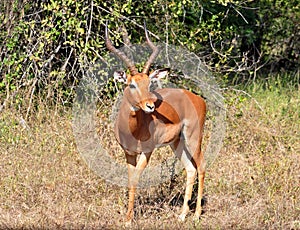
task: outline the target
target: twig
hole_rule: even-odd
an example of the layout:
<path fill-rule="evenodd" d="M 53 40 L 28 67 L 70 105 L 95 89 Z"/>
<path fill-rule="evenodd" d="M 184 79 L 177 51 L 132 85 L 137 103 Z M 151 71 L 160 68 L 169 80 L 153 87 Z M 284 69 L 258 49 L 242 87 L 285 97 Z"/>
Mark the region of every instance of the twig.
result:
<path fill-rule="evenodd" d="M 245 94 L 246 95 L 250 98 L 254 100 L 255 104 L 257 105 L 259 109 L 265 113 L 265 112 L 258 102 L 254 97 L 251 97 L 253 96 L 245 91 L 233 88 L 232 89 L 233 91 Z"/>
<path fill-rule="evenodd" d="M 217 51 L 214 47 L 212 43 L 211 34 L 209 33 L 210 44 L 212 49 L 213 49 L 214 52 L 223 57 L 225 57 L 227 56 Z"/>
<path fill-rule="evenodd" d="M 203 7 L 201 4 L 200 8 L 200 12 L 199 23 L 198 24 L 200 25 L 202 21 L 203 13 Z"/>
<path fill-rule="evenodd" d="M 244 16 L 235 8 L 233 4 L 230 4 L 231 7 L 242 17 L 246 24 L 248 24 L 248 22 Z"/>
<path fill-rule="evenodd" d="M 122 26 L 122 29 L 123 41 L 126 47 L 128 47 L 132 46 L 132 44 L 128 36 L 128 32 L 125 26 Z"/>
<path fill-rule="evenodd" d="M 111 8 L 110 11 L 100 6 L 95 6 L 97 7 L 101 10 L 103 10 L 105 12 L 117 17 L 121 19 L 125 19 L 135 25 L 143 29 L 144 27 L 143 25 L 139 24 L 133 20 L 132 20 L 129 18 L 125 16 L 120 14 L 120 16 L 116 15 L 112 12 L 114 12 Z M 149 34 L 150 34 L 157 39 L 160 40 L 160 38 L 156 35 L 150 31 L 148 29 Z"/>
<path fill-rule="evenodd" d="M 165 11 L 167 12 L 165 16 L 166 20 L 166 26 L 165 30 L 166 38 L 165 46 L 167 61 L 168 64 L 166 65 L 170 66 L 169 53 L 169 48 L 168 50 L 169 44 L 169 17 L 168 10 Z M 166 3 L 166 8 L 168 7 Z"/>
<path fill-rule="evenodd" d="M 91 8 L 90 17 L 90 21 L 88 31 L 86 38 L 86 42 L 85 45 L 86 47 L 91 33 L 92 22 L 93 16 L 93 0 L 91 2 Z"/>
<path fill-rule="evenodd" d="M 59 44 L 55 50 L 51 55 L 49 59 L 45 62 L 44 66 L 46 67 L 53 59 L 54 58 L 56 53 L 58 53 L 58 51 L 59 51 L 61 47 L 61 43 L 59 43 Z"/>
<path fill-rule="evenodd" d="M 36 15 L 45 11 L 45 9 L 42 9 L 42 10 L 35 12 L 34 12 L 30 14 L 24 15 L 24 17 L 30 17 Z"/>
<path fill-rule="evenodd" d="M 73 52 L 74 48 L 72 47 L 69 55 L 65 62 L 61 68 L 61 71 L 64 71 L 69 61 L 69 59 L 70 59 Z"/>
<path fill-rule="evenodd" d="M 30 83 L 34 80 L 32 79 L 27 82 L 23 82 L 23 83 L 18 85 L 18 86 L 13 93 L 9 94 L 7 94 L 7 96 L 4 100 L 2 104 L 0 106 L 0 114 L 5 108 L 7 103 L 10 99 L 15 97 L 15 96 L 19 91 L 22 87 L 30 85 Z M 32 64 L 30 64 L 27 68 L 27 69 L 22 76 L 21 78 L 22 80 L 24 75 L 25 77 L 25 73 L 26 75 L 28 69 L 30 68 Z"/>
<path fill-rule="evenodd" d="M 32 86 L 31 89 L 32 87 L 31 94 L 28 108 L 27 109 L 25 120 L 29 119 L 28 118 L 32 103 L 33 99 L 33 97 L 35 90 L 35 86 L 38 80 L 38 78 L 35 78 L 35 81 L 34 81 Z"/>
<path fill-rule="evenodd" d="M 110 63 L 106 62 L 108 61 L 106 60 L 99 54 L 97 50 L 94 49 L 94 47 L 89 47 L 89 49 L 93 51 L 97 56 L 97 57 L 101 59 L 101 61 L 102 61 L 106 64 L 108 65 Z"/>

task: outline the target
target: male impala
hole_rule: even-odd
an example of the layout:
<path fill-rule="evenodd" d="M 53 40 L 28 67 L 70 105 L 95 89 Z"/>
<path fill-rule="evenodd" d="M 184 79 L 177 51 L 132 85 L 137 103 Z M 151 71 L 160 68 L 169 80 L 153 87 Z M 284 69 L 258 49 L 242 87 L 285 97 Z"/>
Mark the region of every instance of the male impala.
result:
<path fill-rule="evenodd" d="M 127 84 L 116 121 L 114 130 L 116 138 L 119 143 L 124 150 L 128 166 L 128 178 L 129 193 L 128 210 L 126 216 L 126 222 L 130 223 L 134 216 L 134 199 L 136 190 L 140 176 L 147 164 L 154 149 L 161 146 L 170 145 L 176 155 L 182 162 L 187 174 L 187 180 L 183 206 L 179 219 L 183 221 L 189 210 L 188 202 L 190 201 L 194 183 L 197 174 L 198 172 L 198 194 L 195 215 L 195 219 L 198 219 L 201 213 L 201 200 L 203 192 L 205 169 L 205 163 L 203 154 L 201 150 L 202 135 L 206 111 L 206 105 L 203 99 L 192 93 L 186 90 L 181 89 L 169 88 L 158 89 L 154 91 L 150 91 L 151 80 L 163 77 L 167 74 L 167 69 L 157 70 L 149 74 L 149 69 L 151 64 L 159 53 L 159 49 L 150 41 L 146 27 L 144 26 L 147 43 L 153 51 L 150 57 L 146 63 L 141 73 L 138 72 L 133 62 L 122 52 L 114 47 L 109 38 L 107 24 L 105 30 L 105 42 L 108 49 L 115 54 L 125 63 L 131 73 L 126 75 L 124 72 L 115 72 L 114 78 Z M 137 155 L 141 155 L 138 160 Z"/>

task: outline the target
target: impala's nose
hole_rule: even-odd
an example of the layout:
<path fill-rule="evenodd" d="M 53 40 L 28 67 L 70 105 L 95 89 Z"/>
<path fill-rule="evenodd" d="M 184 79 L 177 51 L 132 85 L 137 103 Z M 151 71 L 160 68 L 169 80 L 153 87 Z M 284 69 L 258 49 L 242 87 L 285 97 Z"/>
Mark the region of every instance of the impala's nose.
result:
<path fill-rule="evenodd" d="M 145 112 L 149 112 L 150 113 L 154 111 L 155 107 L 153 103 L 148 103 L 147 101 L 146 106 L 146 108 Z"/>

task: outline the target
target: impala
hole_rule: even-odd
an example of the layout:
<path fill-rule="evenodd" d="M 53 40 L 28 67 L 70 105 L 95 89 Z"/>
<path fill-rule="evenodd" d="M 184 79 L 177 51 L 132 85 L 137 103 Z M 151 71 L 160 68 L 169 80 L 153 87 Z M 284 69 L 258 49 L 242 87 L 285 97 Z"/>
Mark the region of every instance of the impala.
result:
<path fill-rule="evenodd" d="M 126 161 L 128 166 L 128 183 L 129 193 L 128 208 L 126 216 L 126 222 L 130 224 L 134 216 L 134 199 L 140 176 L 147 165 L 151 155 L 155 148 L 167 145 L 170 145 L 175 154 L 180 160 L 185 168 L 187 177 L 183 207 L 179 219 L 183 222 L 189 210 L 189 205 L 196 176 L 198 175 L 198 193 L 195 214 L 195 219 L 199 219 L 201 212 L 201 202 L 203 191 L 205 171 L 205 162 L 201 147 L 206 110 L 206 104 L 202 98 L 184 89 L 164 88 L 151 91 L 150 86 L 152 80 L 156 80 L 165 77 L 169 69 L 162 69 L 156 70 L 149 74 L 149 70 L 152 63 L 159 53 L 159 49 L 151 42 L 145 24 L 144 27 L 146 40 L 153 52 L 145 64 L 141 73 L 139 73 L 133 61 L 128 58 L 125 53 L 115 48 L 109 38 L 108 27 L 106 23 L 105 32 L 105 40 L 106 46 L 109 50 L 120 58 L 126 65 L 130 73 L 119 71 L 114 73 L 114 79 L 125 83 L 126 85 L 116 121 L 114 131 L 116 139 L 125 152 Z"/>

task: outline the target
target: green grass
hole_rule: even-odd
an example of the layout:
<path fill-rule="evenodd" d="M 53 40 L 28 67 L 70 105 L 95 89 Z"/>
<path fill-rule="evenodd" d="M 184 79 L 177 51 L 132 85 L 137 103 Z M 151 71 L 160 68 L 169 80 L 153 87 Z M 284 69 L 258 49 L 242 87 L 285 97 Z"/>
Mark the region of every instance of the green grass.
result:
<path fill-rule="evenodd" d="M 256 82 L 244 90 L 229 89 L 224 92 L 228 104 L 227 132 L 225 142 L 220 154 L 214 163 L 207 170 L 207 177 L 205 183 L 205 199 L 204 212 L 199 223 L 193 223 L 191 214 L 185 223 L 178 223 L 177 216 L 180 212 L 184 190 L 184 174 L 178 176 L 172 186 L 168 183 L 158 187 L 139 191 L 139 196 L 136 201 L 136 217 L 132 229 L 209 229 L 300 229 L 299 181 L 300 183 L 299 108 L 300 101 L 299 86 L 280 83 L 276 82 Z M 84 162 L 77 151 L 71 125 L 71 111 L 67 110 L 63 113 L 56 113 L 56 110 L 40 106 L 39 110 L 24 123 L 20 111 L 8 108 L 0 114 L 0 151 L 1 155 L 0 170 L 0 228 L 58 228 L 115 229 L 124 228 L 123 221 L 126 210 L 127 196 L 126 189 L 107 184 L 93 173 Z"/>

